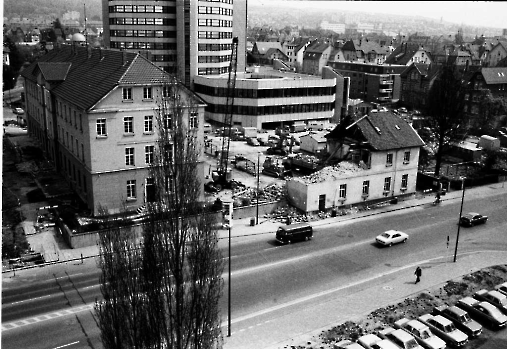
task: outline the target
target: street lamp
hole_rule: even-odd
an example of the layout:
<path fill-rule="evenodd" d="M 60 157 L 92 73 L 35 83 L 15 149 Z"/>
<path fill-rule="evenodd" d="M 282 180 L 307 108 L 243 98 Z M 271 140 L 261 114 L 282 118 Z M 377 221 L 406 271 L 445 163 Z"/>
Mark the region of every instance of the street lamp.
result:
<path fill-rule="evenodd" d="M 462 177 L 462 198 L 460 212 L 458 221 L 458 225 L 457 236 L 456 241 L 454 254 L 454 258 L 453 262 L 456 262 L 456 260 L 458 245 L 460 229 L 461 224 L 460 223 L 461 218 L 462 214 L 464 200 L 465 190 L 465 181 L 466 177 Z"/>
<path fill-rule="evenodd" d="M 259 180 L 260 160 L 260 152 L 258 152 L 257 171 L 257 193 L 256 198 L 257 196 L 256 205 L 256 225 L 259 224 Z"/>

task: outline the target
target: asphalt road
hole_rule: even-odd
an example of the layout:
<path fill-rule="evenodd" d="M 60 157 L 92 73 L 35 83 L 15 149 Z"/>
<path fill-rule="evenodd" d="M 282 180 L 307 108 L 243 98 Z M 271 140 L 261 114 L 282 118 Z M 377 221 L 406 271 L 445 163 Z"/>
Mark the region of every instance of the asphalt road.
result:
<path fill-rule="evenodd" d="M 303 306 L 308 306 L 330 296 L 328 291 L 346 285 L 357 285 L 339 290 L 343 295 L 352 292 L 366 280 L 372 280 L 376 276 L 419 261 L 443 255 L 449 255 L 454 247 L 460 202 L 451 204 L 434 207 L 424 207 L 316 228 L 313 241 L 283 246 L 275 245 L 273 233 L 238 238 L 233 242 L 231 258 L 232 268 L 232 319 L 234 331 L 239 332 L 259 321 L 268 321 L 281 312 L 292 312 Z M 2 332 L 2 348 L 101 348 L 99 331 L 91 307 L 96 298 L 100 298 L 100 291 L 97 285 L 98 272 L 92 262 L 84 265 L 70 265 L 58 268 L 52 267 L 29 276 L 19 275 L 15 282 L 4 282 L 2 302 L 2 323 L 15 323 L 17 327 Z M 492 217 L 487 225 L 460 229 L 459 251 L 489 250 L 507 250 L 505 235 L 506 218 L 505 209 L 507 205 L 504 195 L 465 202 L 464 211 L 479 211 Z M 407 232 L 410 236 L 408 243 L 382 249 L 373 243 L 374 236 L 387 229 L 397 229 Z M 227 288 L 220 306 L 225 320 L 227 312 Z M 225 257 L 227 257 L 226 241 L 220 241 Z M 226 288 L 229 280 L 224 272 Z M 449 235 L 450 247 L 446 246 Z"/>

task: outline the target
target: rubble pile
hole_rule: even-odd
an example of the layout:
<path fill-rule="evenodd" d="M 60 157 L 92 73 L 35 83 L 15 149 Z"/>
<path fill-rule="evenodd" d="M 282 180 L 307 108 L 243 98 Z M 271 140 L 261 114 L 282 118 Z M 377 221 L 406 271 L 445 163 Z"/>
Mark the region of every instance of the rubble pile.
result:
<path fill-rule="evenodd" d="M 264 219 L 265 218 L 283 223 L 288 223 L 286 222 L 295 223 L 306 222 L 310 221 L 308 216 L 301 213 L 294 207 L 287 205 L 285 205 L 278 208 L 272 212 L 264 215 Z"/>
<path fill-rule="evenodd" d="M 363 171 L 360 166 L 356 164 L 351 162 L 344 161 L 336 165 L 326 167 L 321 170 L 310 175 L 299 178 L 306 183 L 318 183 L 328 181 L 330 181 L 341 178 L 345 175 L 349 175 L 355 172 Z"/>
<path fill-rule="evenodd" d="M 274 184 L 268 186 L 263 189 L 259 190 L 259 202 L 272 202 L 282 200 L 285 196 L 286 190 L 284 186 Z M 257 192 L 256 188 L 244 188 L 241 190 L 239 190 L 234 193 L 235 202 L 235 207 L 243 206 L 257 202 Z M 244 203 L 249 202 L 248 204 Z"/>

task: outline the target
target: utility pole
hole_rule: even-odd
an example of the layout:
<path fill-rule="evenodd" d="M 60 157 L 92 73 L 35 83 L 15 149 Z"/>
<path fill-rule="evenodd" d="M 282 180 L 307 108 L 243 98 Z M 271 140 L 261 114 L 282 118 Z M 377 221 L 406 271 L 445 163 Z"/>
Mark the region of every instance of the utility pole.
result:
<path fill-rule="evenodd" d="M 258 226 L 259 222 L 259 179 L 259 174 L 260 166 L 259 168 L 260 162 L 260 152 L 258 152 L 257 171 L 257 193 L 256 198 L 257 196 L 256 205 L 256 223 Z"/>
<path fill-rule="evenodd" d="M 466 177 L 462 177 L 462 198 L 460 212 L 458 221 L 458 225 L 457 236 L 456 241 L 454 254 L 454 258 L 453 262 L 456 262 L 457 253 L 459 237 L 461 223 L 460 225 L 460 222 L 462 214 L 464 200 L 465 190 L 465 181 Z"/>

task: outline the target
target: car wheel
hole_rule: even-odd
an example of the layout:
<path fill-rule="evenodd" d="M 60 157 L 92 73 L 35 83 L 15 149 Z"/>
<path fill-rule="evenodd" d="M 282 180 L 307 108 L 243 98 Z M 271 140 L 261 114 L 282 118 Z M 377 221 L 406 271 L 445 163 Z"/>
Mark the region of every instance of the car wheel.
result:
<path fill-rule="evenodd" d="M 291 244 L 291 240 L 288 240 L 287 244 Z"/>
<path fill-rule="evenodd" d="M 405 238 L 403 241 L 403 243 L 406 243 L 407 239 Z"/>
<path fill-rule="evenodd" d="M 393 246 L 393 243 L 392 242 L 388 244 L 389 247 Z"/>

